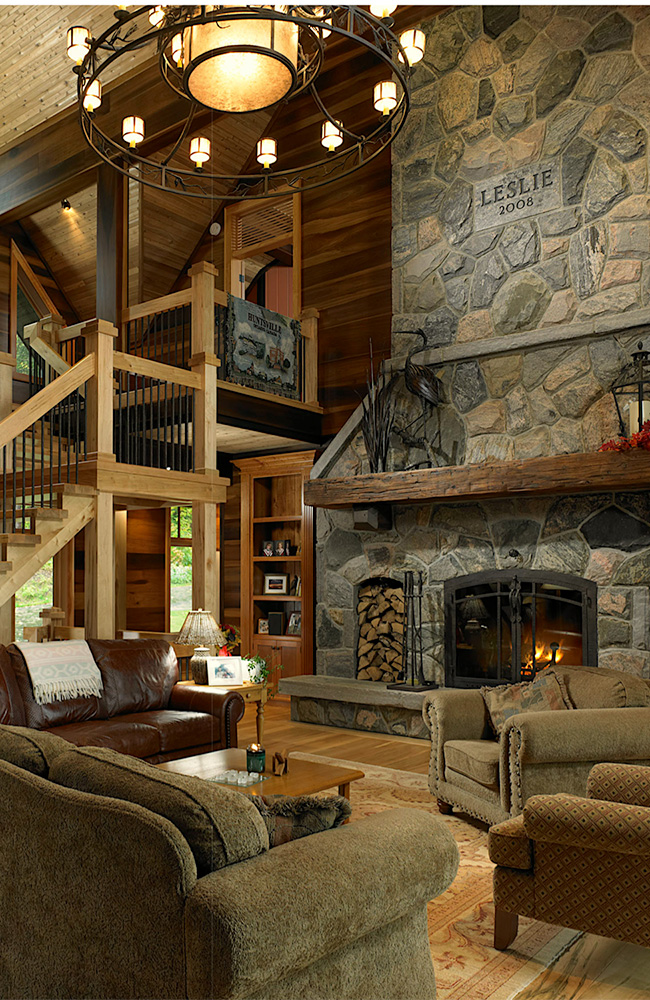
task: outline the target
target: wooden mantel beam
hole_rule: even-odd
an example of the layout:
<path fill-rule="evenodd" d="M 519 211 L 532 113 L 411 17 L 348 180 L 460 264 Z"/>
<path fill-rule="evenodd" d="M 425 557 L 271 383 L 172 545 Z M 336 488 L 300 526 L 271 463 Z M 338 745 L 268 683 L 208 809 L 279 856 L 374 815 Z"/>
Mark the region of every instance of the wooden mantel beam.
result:
<path fill-rule="evenodd" d="M 456 502 L 560 494 L 580 494 L 607 491 L 636 491 L 650 489 L 650 454 L 642 449 L 625 453 L 607 452 L 562 455 L 515 461 L 497 461 L 483 464 L 360 475 L 343 479 L 315 479 L 305 483 L 304 500 L 306 505 L 334 509 L 390 503 Z"/>

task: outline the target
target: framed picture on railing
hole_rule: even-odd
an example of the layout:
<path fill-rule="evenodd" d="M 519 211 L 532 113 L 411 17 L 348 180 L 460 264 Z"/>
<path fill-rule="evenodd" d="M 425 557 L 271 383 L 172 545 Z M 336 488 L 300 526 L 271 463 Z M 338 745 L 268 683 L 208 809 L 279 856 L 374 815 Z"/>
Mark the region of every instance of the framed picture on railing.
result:
<path fill-rule="evenodd" d="M 299 322 L 258 305 L 229 294 L 225 344 L 225 365 L 227 381 L 246 386 L 269 393 L 295 399 L 300 399 L 301 370 L 301 331 Z"/>

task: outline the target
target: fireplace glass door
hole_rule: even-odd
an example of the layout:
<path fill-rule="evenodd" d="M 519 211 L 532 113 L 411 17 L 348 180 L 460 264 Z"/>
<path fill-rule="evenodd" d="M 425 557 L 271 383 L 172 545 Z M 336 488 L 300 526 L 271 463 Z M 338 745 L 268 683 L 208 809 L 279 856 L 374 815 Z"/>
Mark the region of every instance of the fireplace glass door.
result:
<path fill-rule="evenodd" d="M 448 686 L 477 686 L 531 680 L 537 672 L 554 663 L 595 665 L 597 661 L 596 634 L 596 586 L 590 581 L 562 574 L 548 574 L 536 571 L 502 571 L 477 574 L 447 582 L 445 587 L 446 661 L 446 682 Z"/>

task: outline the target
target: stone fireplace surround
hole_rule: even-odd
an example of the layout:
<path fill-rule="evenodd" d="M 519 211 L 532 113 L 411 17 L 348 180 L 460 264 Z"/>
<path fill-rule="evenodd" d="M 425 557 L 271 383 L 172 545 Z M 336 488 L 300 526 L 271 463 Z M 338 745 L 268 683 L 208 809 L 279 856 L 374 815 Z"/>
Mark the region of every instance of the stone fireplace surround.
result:
<path fill-rule="evenodd" d="M 638 340 L 650 341 L 650 199 L 647 132 L 650 127 L 650 7 L 568 6 L 456 7 L 424 25 L 428 48 L 415 76 L 410 120 L 393 148 L 393 334 L 391 370 L 400 370 L 415 340 L 407 331 L 423 329 L 427 345 L 415 361 L 434 364 L 443 387 L 443 405 L 431 416 L 425 432 L 430 442 L 439 428 L 441 465 L 472 465 L 575 453 L 592 452 L 619 431 L 610 386 L 623 370 Z M 650 677 L 650 494 L 613 490 L 594 494 L 394 505 L 390 531 L 355 531 L 352 510 L 317 510 L 316 668 L 319 684 L 349 683 L 355 677 L 357 635 L 355 588 L 365 578 L 422 570 L 426 581 L 423 612 L 425 676 L 444 684 L 444 581 L 483 570 L 524 568 L 570 574 L 594 581 L 598 588 L 598 664 Z M 304 714 L 312 720 L 394 733 L 411 730 L 380 705 L 369 706 L 367 689 L 384 685 L 360 682 L 364 692 L 337 702 L 335 694 L 304 701 Z M 554 200 L 486 224 L 481 203 L 513 174 L 524 179 L 546 169 L 556 185 Z M 314 476 L 340 479 L 369 472 L 357 411 L 316 466 Z M 403 470 L 427 459 L 425 452 L 394 437 L 387 468 Z M 399 385 L 399 414 L 407 423 L 421 405 Z"/>
<path fill-rule="evenodd" d="M 604 494 L 460 504 L 427 504 L 395 506 L 393 530 L 379 533 L 354 532 L 352 511 L 317 511 L 317 578 L 319 582 L 316 619 L 317 674 L 353 679 L 356 669 L 356 631 L 355 586 L 370 576 L 398 577 L 407 569 L 424 572 L 426 581 L 423 614 L 424 669 L 426 678 L 444 686 L 444 581 L 484 570 L 523 568 L 568 574 L 594 581 L 598 587 L 598 664 L 650 677 L 650 496 L 646 493 Z"/>

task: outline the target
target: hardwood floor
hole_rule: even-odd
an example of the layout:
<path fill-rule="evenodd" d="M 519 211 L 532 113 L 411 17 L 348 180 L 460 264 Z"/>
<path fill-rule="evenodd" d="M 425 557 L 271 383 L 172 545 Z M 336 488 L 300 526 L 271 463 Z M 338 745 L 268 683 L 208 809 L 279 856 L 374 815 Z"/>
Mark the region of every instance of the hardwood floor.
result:
<path fill-rule="evenodd" d="M 428 769 L 430 742 L 426 740 L 379 734 L 294 722 L 290 719 L 290 701 L 278 696 L 267 703 L 265 711 L 264 740 L 267 751 L 297 751 L 426 774 Z M 247 705 L 244 717 L 238 728 L 238 743 L 241 748 L 256 741 L 255 704 Z"/>

